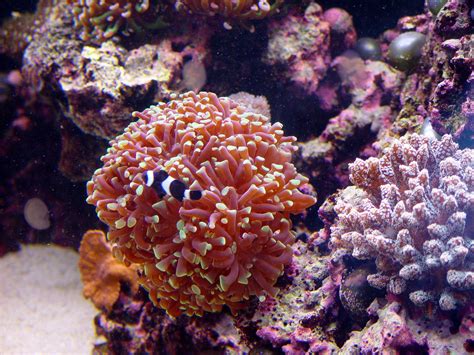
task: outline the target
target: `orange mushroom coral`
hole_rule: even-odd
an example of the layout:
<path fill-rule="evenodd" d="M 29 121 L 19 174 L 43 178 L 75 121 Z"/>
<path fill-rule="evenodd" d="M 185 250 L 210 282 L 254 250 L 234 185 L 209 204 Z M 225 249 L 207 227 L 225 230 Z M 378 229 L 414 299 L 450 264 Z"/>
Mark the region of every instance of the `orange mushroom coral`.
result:
<path fill-rule="evenodd" d="M 119 297 L 121 282 L 125 282 L 129 284 L 132 293 L 135 294 L 138 289 L 138 281 L 137 268 L 132 264 L 129 268 L 113 257 L 111 248 L 107 243 L 104 232 L 100 230 L 89 230 L 84 234 L 79 251 L 80 254 L 79 267 L 83 284 L 83 293 L 86 298 L 90 298 L 96 307 L 110 309 Z"/>

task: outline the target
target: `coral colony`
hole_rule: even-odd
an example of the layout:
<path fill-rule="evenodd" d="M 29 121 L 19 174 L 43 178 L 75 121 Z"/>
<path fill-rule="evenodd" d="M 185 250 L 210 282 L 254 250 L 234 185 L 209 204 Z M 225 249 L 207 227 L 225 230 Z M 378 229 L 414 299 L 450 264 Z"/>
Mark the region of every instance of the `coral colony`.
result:
<path fill-rule="evenodd" d="M 367 2 L 351 0 L 346 8 L 327 8 L 313 1 L 245 0 L 37 0 L 35 13 L 14 13 L 0 25 L 0 62 L 6 57 L 8 67 L 0 71 L 0 112 L 3 124 L 0 133 L 0 256 L 32 243 L 51 243 L 79 249 L 83 294 L 100 310 L 93 323 L 105 341 L 94 346 L 99 353 L 225 353 L 348 354 L 409 353 L 458 354 L 474 352 L 474 125 L 473 2 L 468 0 L 402 0 L 362 11 Z"/>
<path fill-rule="evenodd" d="M 100 41 L 104 41 L 114 36 L 120 31 L 122 35 L 128 36 L 136 32 L 143 30 L 143 27 L 161 27 L 166 25 L 160 22 L 159 18 L 155 19 L 155 24 L 148 24 L 144 22 L 148 14 L 155 15 L 153 7 L 149 0 L 97 0 L 67 0 L 67 3 L 73 6 L 75 24 L 81 31 L 81 35 L 84 40 L 95 38 Z"/>
<path fill-rule="evenodd" d="M 229 0 L 217 0 L 213 1 L 199 0 L 179 0 L 175 3 L 178 9 L 182 7 L 193 13 L 202 14 L 209 16 L 213 16 L 217 14 L 226 18 L 237 18 L 242 20 L 261 19 L 274 13 L 277 8 L 283 3 L 283 0 L 276 0 L 269 2 L 266 0 L 241 0 L 237 1 Z"/>
<path fill-rule="evenodd" d="M 290 214 L 300 213 L 315 203 L 315 199 L 299 191 L 298 187 L 307 182 L 306 178 L 298 174 L 290 161 L 296 138 L 284 136 L 280 123 L 271 124 L 266 116 L 249 112 L 230 99 L 203 92 L 197 94 L 190 92 L 133 115 L 140 119 L 126 128 L 125 133 L 112 140 L 108 152 L 102 159 L 104 166 L 96 171 L 88 187 L 88 202 L 97 206 L 98 217 L 109 226 L 108 238 L 113 245 L 115 255 L 126 263 L 139 264 L 143 273 L 140 281 L 148 291 L 153 301 L 174 317 L 183 313 L 190 315 L 220 311 L 225 304 L 235 310 L 251 296 L 265 297 L 276 294 L 275 282 L 291 259 L 294 236 L 291 230 Z M 181 200 L 165 186 L 163 195 L 150 186 L 149 171 L 165 171 L 167 175 L 188 185 L 190 193 L 202 191 L 202 198 Z"/>
<path fill-rule="evenodd" d="M 165 12 L 166 1 L 134 0 L 66 0 L 73 8 L 75 26 L 81 31 L 81 35 L 84 40 L 96 39 L 101 42 L 111 38 L 120 32 L 122 36 L 128 36 L 148 30 L 162 29 L 168 25 L 162 18 Z M 218 15 L 224 19 L 252 20 L 264 18 L 274 13 L 284 0 L 275 0 L 271 4 L 266 0 L 243 0 L 239 1 L 225 0 L 210 1 L 192 0 L 178 0 L 173 2 L 176 10 L 189 13 L 210 16 Z M 226 27 L 230 28 L 230 24 L 226 23 Z"/>
<path fill-rule="evenodd" d="M 472 253 L 474 225 L 471 213 L 474 208 L 474 151 L 470 149 L 460 150 L 448 134 L 439 141 L 416 135 L 403 137 L 384 153 L 381 158 L 370 158 L 366 161 L 358 159 L 350 166 L 351 180 L 363 192 L 360 199 L 356 204 L 339 201 L 334 208 L 339 216 L 331 231 L 331 244 L 334 249 L 345 249 L 355 258 L 361 260 L 375 260 L 377 272 L 367 276 L 368 283 L 375 288 L 387 288 L 388 292 L 398 295 L 407 292 L 411 301 L 419 306 L 434 300 L 442 310 L 452 310 L 464 304 L 469 296 L 462 291 L 474 289 L 473 257 Z"/>

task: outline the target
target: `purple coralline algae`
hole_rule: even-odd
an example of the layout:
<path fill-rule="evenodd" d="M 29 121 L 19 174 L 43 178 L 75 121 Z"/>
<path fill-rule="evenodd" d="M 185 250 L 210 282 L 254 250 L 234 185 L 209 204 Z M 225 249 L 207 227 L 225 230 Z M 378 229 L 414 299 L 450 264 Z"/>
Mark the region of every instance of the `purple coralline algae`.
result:
<path fill-rule="evenodd" d="M 470 149 L 458 149 L 451 136 L 446 135 L 439 141 L 414 134 L 408 137 L 403 137 L 386 150 L 381 158 L 357 159 L 350 167 L 350 178 L 356 187 L 364 191 L 364 197 L 350 203 L 340 200 L 335 207 L 338 217 L 331 230 L 331 244 L 333 249 L 342 249 L 358 260 L 374 260 L 378 271 L 367 277 L 369 284 L 376 288 L 386 288 L 389 293 L 397 295 L 407 293 L 414 304 L 420 306 L 429 302 L 438 304 L 442 310 L 453 310 L 467 303 L 474 290 L 473 216 L 474 200 L 474 151 Z"/>
<path fill-rule="evenodd" d="M 329 23 L 330 28 L 331 48 L 331 53 L 333 57 L 340 54 L 347 49 L 351 48 L 355 45 L 357 38 L 357 34 L 354 27 L 351 15 L 346 11 L 340 8 L 332 8 L 325 11 L 323 15 L 325 21 Z"/>
<path fill-rule="evenodd" d="M 340 86 L 341 94 L 351 99 L 349 106 L 341 111 L 338 115 L 330 119 L 325 129 L 320 136 L 320 140 L 331 142 L 334 149 L 339 150 L 359 131 L 368 128 L 374 135 L 390 126 L 395 113 L 390 106 L 391 101 L 397 96 L 402 82 L 400 75 L 388 65 L 380 61 L 364 61 L 359 58 L 353 58 L 345 56 L 339 56 L 334 59 L 331 66 L 337 73 L 340 80 Z M 327 102 L 326 107 L 331 107 L 324 94 L 331 93 L 331 87 L 319 91 L 319 97 L 322 102 Z"/>
<path fill-rule="evenodd" d="M 325 127 L 319 136 L 306 142 L 300 143 L 300 148 L 297 159 L 300 160 L 301 169 L 311 176 L 320 196 L 326 197 L 326 185 L 333 193 L 335 188 L 346 186 L 348 182 L 347 163 L 357 155 L 370 156 L 376 153 L 369 145 L 377 138 L 382 139 L 398 113 L 392 107 L 391 103 L 396 100 L 403 82 L 401 74 L 382 61 L 364 61 L 359 58 L 342 55 L 335 58 L 330 66 L 331 72 L 338 77 L 321 83 L 317 94 L 321 107 L 331 112 L 342 106 L 341 98 L 350 99 L 350 104 L 344 108 L 339 110 L 339 114 L 329 119 Z"/>
<path fill-rule="evenodd" d="M 111 312 L 98 314 L 95 319 L 98 334 L 105 338 L 107 342 L 95 344 L 95 349 L 100 352 L 125 353 L 131 354 L 142 353 L 173 354 L 192 354 L 212 351 L 225 354 L 237 354 L 248 353 L 249 349 L 243 340 L 242 335 L 236 325 L 236 320 L 228 314 L 217 314 L 206 318 L 194 317 L 181 317 L 177 319 L 170 318 L 164 311 L 153 306 L 151 301 L 147 300 L 147 295 L 142 290 L 134 299 L 122 293 L 119 299 Z"/>
<path fill-rule="evenodd" d="M 330 59 L 329 37 L 330 33 L 330 24 L 323 19 L 323 10 L 318 4 L 312 3 L 306 9 L 303 14 L 297 13 L 291 14 L 281 19 L 274 19 L 269 25 L 269 38 L 267 50 L 264 55 L 263 61 L 277 69 L 275 73 L 283 76 L 283 80 L 288 81 L 292 84 L 305 95 L 310 95 L 315 93 L 319 83 L 325 75 Z"/>
<path fill-rule="evenodd" d="M 406 79 L 400 94 L 399 106 L 399 113 L 390 130 L 391 135 L 399 136 L 407 132 L 416 132 L 425 119 L 430 119 L 435 130 L 440 134 L 450 133 L 461 145 L 466 146 L 474 137 L 474 112 L 472 103 L 474 82 L 474 62 L 472 26 L 472 22 L 469 17 L 469 11 L 468 0 L 448 0 L 435 18 L 430 14 L 424 14 L 400 19 L 395 30 L 386 31 L 382 37 L 385 48 L 400 32 L 415 31 L 426 35 L 426 43 L 422 51 L 422 56 L 416 69 Z"/>
<path fill-rule="evenodd" d="M 274 348 L 282 348 L 285 353 L 292 354 L 301 352 L 308 348 L 314 352 L 324 349 L 335 349 L 334 338 L 337 327 L 336 317 L 338 313 L 337 292 L 341 274 L 334 273 L 333 277 L 329 276 L 328 258 L 310 249 L 311 244 L 299 242 L 294 247 L 293 265 L 287 271 L 288 282 L 275 299 L 268 299 L 260 303 L 253 316 L 251 322 L 259 327 L 256 334 L 261 340 L 271 343 Z"/>
<path fill-rule="evenodd" d="M 468 310 L 462 318 L 460 330 L 452 335 L 449 329 L 454 324 L 449 320 L 434 320 L 424 317 L 414 320 L 410 318 L 405 308 L 399 302 L 392 302 L 382 306 L 378 301 L 374 301 L 368 310 L 376 317 L 369 322 L 364 329 L 352 332 L 350 338 L 340 350 L 340 354 L 364 354 L 381 353 L 385 354 L 408 353 L 453 354 L 459 354 L 468 352 L 472 346 L 472 321 L 474 314 L 472 310 Z"/>

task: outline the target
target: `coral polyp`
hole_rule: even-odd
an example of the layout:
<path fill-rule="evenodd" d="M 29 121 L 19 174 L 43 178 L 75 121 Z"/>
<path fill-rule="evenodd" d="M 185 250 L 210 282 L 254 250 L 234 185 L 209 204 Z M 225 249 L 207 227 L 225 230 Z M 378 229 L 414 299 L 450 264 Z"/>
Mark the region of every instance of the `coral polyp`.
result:
<path fill-rule="evenodd" d="M 315 199 L 299 191 L 298 187 L 307 182 L 306 178 L 298 174 L 291 161 L 295 138 L 285 136 L 279 123 L 271 124 L 266 116 L 250 112 L 229 98 L 219 98 L 215 94 L 202 92 L 198 94 L 190 92 L 133 115 L 139 120 L 129 125 L 123 134 L 112 140 L 108 152 L 102 159 L 104 166 L 96 171 L 88 186 L 88 202 L 96 206 L 99 218 L 109 226 L 108 240 L 112 243 L 115 255 L 126 263 L 137 263 L 142 271 L 141 283 L 149 292 L 151 299 L 171 315 L 202 315 L 204 311 L 217 312 L 225 305 L 235 310 L 252 296 L 263 297 L 276 294 L 275 282 L 291 259 L 294 236 L 291 230 L 290 214 L 298 213 L 315 203 Z M 181 202 L 170 195 L 159 196 L 154 189 L 145 184 L 143 176 L 144 172 L 165 170 L 168 175 L 188 185 L 190 190 L 203 190 L 202 199 L 185 199 Z"/>
<path fill-rule="evenodd" d="M 248 20 L 261 19 L 270 15 L 275 12 L 278 7 L 285 1 L 283 0 L 236 0 L 215 0 L 211 1 L 201 0 L 178 0 L 176 3 L 177 8 L 183 8 L 193 13 L 210 16 L 218 15 L 227 18 L 233 18 L 243 20 Z"/>
<path fill-rule="evenodd" d="M 82 29 L 82 36 L 84 40 L 95 39 L 102 41 L 109 39 L 119 32 L 127 36 L 132 33 L 140 31 L 142 27 L 159 27 L 163 24 L 158 17 L 153 18 L 154 24 L 145 24 L 144 16 L 156 11 L 156 5 L 150 4 L 150 0 L 121 0 L 117 1 L 111 0 L 67 0 L 67 3 L 73 6 L 74 19 L 77 27 Z"/>

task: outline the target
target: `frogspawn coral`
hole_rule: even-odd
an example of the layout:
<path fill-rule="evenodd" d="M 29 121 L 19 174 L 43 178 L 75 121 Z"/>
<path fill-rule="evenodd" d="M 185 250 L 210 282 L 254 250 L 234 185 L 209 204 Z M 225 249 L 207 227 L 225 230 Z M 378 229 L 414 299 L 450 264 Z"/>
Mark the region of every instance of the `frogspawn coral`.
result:
<path fill-rule="evenodd" d="M 191 315 L 219 311 L 227 304 L 233 311 L 252 296 L 263 297 L 276 294 L 275 282 L 291 259 L 294 236 L 291 230 L 290 213 L 299 213 L 315 203 L 315 199 L 299 191 L 297 187 L 307 182 L 306 178 L 298 174 L 291 161 L 295 138 L 285 136 L 280 123 L 271 124 L 266 116 L 250 112 L 229 98 L 219 98 L 215 94 L 203 92 L 197 94 L 190 92 L 179 96 L 173 95 L 171 102 L 159 104 L 134 115 L 138 120 L 127 127 L 124 133 L 111 141 L 107 154 L 102 159 L 104 166 L 96 171 L 88 185 L 88 202 L 96 206 L 99 218 L 109 226 L 108 238 L 117 257 L 127 263 L 138 263 L 142 271 L 141 283 L 147 289 L 152 300 L 174 317 L 183 314 Z M 199 200 L 185 199 L 181 202 L 169 195 L 160 198 L 155 191 L 144 184 L 143 172 L 162 170 L 188 185 L 191 190 L 199 189 L 204 192 Z"/>
<path fill-rule="evenodd" d="M 242 20 L 247 20 L 260 19 L 270 15 L 285 1 L 283 0 L 213 0 L 209 1 L 205 0 L 179 0 L 175 2 L 177 8 L 184 8 L 193 13 L 213 16 L 217 14 L 225 18 L 234 18 Z"/>
<path fill-rule="evenodd" d="M 82 36 L 85 41 L 94 38 L 100 41 L 104 41 L 114 36 L 121 29 L 123 35 L 129 35 L 134 32 L 140 31 L 142 27 L 151 28 L 158 28 L 165 25 L 160 19 L 157 13 L 158 6 L 151 4 L 149 0 L 67 0 L 67 3 L 73 6 L 73 10 L 76 27 L 83 29 Z M 154 23 L 147 23 L 145 20 L 145 14 L 148 18 L 153 19 Z"/>
<path fill-rule="evenodd" d="M 357 159 L 350 167 L 350 179 L 356 186 L 358 196 L 349 201 L 339 200 L 334 208 L 339 216 L 331 230 L 331 246 L 340 252 L 344 250 L 359 260 L 375 260 L 377 272 L 368 276 L 368 283 L 377 288 L 385 288 L 392 294 L 408 293 L 411 301 L 420 306 L 429 302 L 437 302 L 442 310 L 453 310 L 465 301 L 474 290 L 474 242 L 473 237 L 474 179 L 474 149 L 459 149 L 451 136 L 446 135 L 439 141 L 415 134 L 403 137 L 386 150 L 381 158 Z"/>

